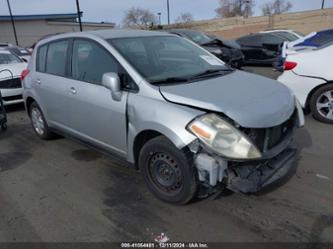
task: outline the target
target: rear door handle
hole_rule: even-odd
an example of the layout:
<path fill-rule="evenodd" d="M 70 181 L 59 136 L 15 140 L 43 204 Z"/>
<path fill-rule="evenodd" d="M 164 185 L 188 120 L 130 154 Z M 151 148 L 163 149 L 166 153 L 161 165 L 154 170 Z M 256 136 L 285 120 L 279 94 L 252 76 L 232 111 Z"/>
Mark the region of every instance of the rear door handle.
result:
<path fill-rule="evenodd" d="M 41 85 L 41 80 L 40 79 L 36 79 L 35 82 L 36 84 Z"/>
<path fill-rule="evenodd" d="M 71 94 L 76 94 L 77 92 L 75 88 L 73 87 L 71 87 L 69 91 Z"/>

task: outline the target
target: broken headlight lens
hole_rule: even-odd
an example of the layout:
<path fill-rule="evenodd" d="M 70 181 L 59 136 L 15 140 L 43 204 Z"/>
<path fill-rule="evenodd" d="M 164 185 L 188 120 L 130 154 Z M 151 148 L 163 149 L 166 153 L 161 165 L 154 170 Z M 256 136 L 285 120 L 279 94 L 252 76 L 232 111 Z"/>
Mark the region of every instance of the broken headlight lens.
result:
<path fill-rule="evenodd" d="M 206 145 L 216 152 L 228 158 L 235 159 L 259 159 L 262 155 L 256 147 L 247 137 L 247 136 L 238 130 L 233 126 L 215 114 L 206 114 L 196 119 L 188 125 L 187 129 L 200 139 Z"/>

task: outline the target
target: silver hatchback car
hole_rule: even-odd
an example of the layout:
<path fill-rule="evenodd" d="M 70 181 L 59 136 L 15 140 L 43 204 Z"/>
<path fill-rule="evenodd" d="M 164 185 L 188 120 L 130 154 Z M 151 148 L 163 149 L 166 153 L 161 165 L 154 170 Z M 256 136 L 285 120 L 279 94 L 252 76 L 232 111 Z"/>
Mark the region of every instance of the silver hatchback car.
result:
<path fill-rule="evenodd" d="M 171 203 L 184 204 L 190 201 L 196 194 L 206 192 L 210 193 L 222 186 L 233 191 L 248 193 L 256 192 L 283 177 L 291 168 L 296 150 L 291 148 L 294 128 L 305 125 L 302 109 L 288 88 L 276 81 L 245 72 L 232 69 L 208 52 L 191 42 L 175 35 L 157 32 L 121 30 L 105 30 L 78 33 L 62 34 L 43 40 L 37 44 L 27 69 L 23 72 L 25 104 L 36 134 L 43 139 L 49 139 L 56 133 L 64 134 L 83 141 L 103 151 L 119 155 L 140 170 L 148 187 L 159 199 Z"/>

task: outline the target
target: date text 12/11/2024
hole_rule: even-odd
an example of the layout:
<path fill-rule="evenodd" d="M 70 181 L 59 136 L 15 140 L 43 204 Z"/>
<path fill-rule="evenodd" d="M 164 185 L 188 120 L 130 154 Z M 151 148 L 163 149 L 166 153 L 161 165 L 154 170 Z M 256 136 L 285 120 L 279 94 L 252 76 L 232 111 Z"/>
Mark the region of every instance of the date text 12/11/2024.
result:
<path fill-rule="evenodd" d="M 150 242 L 144 243 L 145 242 L 141 242 L 137 243 L 121 243 L 121 248 L 209 248 L 208 244 L 207 243 L 195 242 L 187 242 L 189 243 L 179 242 L 180 243 L 175 242 L 155 243 Z"/>

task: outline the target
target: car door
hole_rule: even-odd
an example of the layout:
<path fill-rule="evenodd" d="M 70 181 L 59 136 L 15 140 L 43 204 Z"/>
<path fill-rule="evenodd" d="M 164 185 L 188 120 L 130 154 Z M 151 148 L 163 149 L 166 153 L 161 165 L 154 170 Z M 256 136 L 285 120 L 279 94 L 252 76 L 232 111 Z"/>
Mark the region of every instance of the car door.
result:
<path fill-rule="evenodd" d="M 262 36 L 259 34 L 255 35 L 251 35 L 238 39 L 237 41 L 241 46 L 242 52 L 244 53 L 245 59 L 248 62 L 257 62 L 261 60 L 263 55 L 262 54 Z"/>
<path fill-rule="evenodd" d="M 263 46 L 262 54 L 263 54 L 262 60 L 263 59 L 264 60 L 271 61 L 277 58 L 282 48 L 283 43 L 288 39 L 272 34 L 263 34 L 262 40 Z"/>
<path fill-rule="evenodd" d="M 35 91 L 38 104 L 41 107 L 49 125 L 59 127 L 64 127 L 68 126 L 68 120 L 66 116 L 66 100 L 67 96 L 66 89 L 67 85 L 66 78 L 68 73 L 67 60 L 68 57 L 69 39 L 63 39 L 61 40 L 57 40 L 38 47 L 36 65 L 36 73 L 33 74 L 32 82 Z"/>
<path fill-rule="evenodd" d="M 75 39 L 73 42 L 72 51 L 71 74 L 72 78 L 67 86 L 68 102 L 68 111 L 71 131 L 74 135 L 95 145 L 104 149 L 111 150 L 125 156 L 127 152 L 126 146 L 127 134 L 126 108 L 128 93 L 127 91 L 123 91 L 122 97 L 120 101 L 113 101 L 110 90 L 102 86 L 102 77 L 104 73 L 112 72 L 117 73 L 123 81 L 129 78 L 123 76 L 127 74 L 122 67 L 110 53 L 106 49 L 96 42 L 88 39 Z"/>

